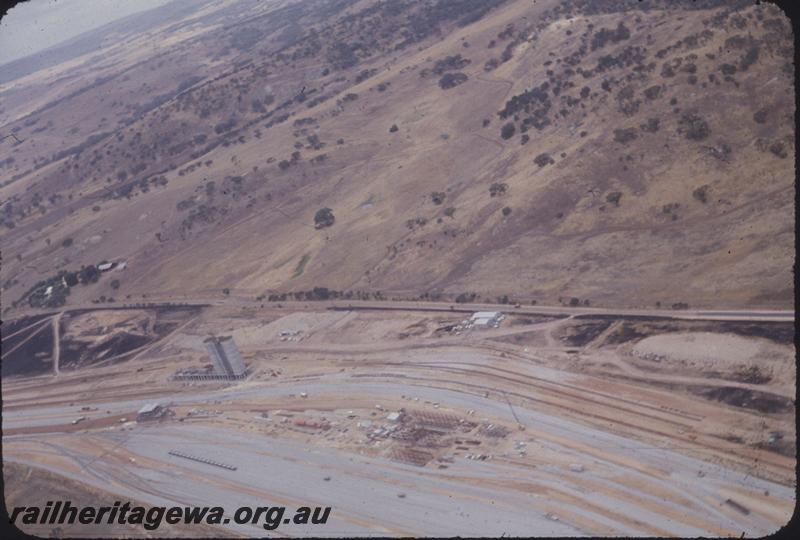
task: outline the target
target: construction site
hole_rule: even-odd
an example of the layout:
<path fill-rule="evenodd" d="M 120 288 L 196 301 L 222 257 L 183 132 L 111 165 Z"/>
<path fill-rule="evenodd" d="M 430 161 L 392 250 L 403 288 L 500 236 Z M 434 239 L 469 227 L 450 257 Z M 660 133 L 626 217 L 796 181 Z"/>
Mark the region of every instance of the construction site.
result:
<path fill-rule="evenodd" d="M 238 301 L 214 306 L 62 313 L 56 322 L 56 340 L 69 342 L 76 331 L 90 335 L 92 323 L 111 335 L 129 328 L 131 319 L 152 321 L 139 346 L 116 362 L 62 365 L 58 375 L 52 370 L 53 338 L 38 343 L 39 329 L 55 316 L 12 326 L 2 343 L 39 356 L 47 371 L 3 377 L 4 460 L 81 483 L 105 497 L 126 497 L 145 505 L 212 504 L 233 508 L 239 504 L 329 505 L 334 508 L 325 530 L 287 524 L 281 531 L 295 536 L 390 535 L 596 535 L 761 536 L 779 528 L 790 518 L 795 505 L 794 353 L 792 324 L 780 313 L 702 315 L 646 317 L 581 309 L 516 308 L 490 316 L 485 329 L 469 322 L 486 319 L 478 306 L 472 311 L 398 304 L 394 308 L 313 303 L 263 308 L 255 302 Z M 3 358 L 3 367 L 16 374 L 24 358 L 13 352 Z M 234 535 L 258 535 L 257 526 L 229 525 L 223 530 Z M 173 330 L 153 333 L 160 322 Z"/>

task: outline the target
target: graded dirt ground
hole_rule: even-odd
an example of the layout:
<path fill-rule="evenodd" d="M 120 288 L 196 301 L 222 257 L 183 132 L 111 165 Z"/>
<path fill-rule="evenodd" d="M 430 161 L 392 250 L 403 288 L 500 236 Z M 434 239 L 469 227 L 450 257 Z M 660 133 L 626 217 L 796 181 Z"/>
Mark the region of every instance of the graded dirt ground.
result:
<path fill-rule="evenodd" d="M 737 334 L 726 321 L 682 320 L 637 323 L 621 317 L 607 321 L 599 333 L 578 316 L 509 315 L 499 328 L 456 330 L 465 315 L 443 311 L 327 310 L 316 302 L 299 309 L 246 307 L 227 305 L 157 314 L 178 323 L 174 332 L 154 339 L 147 352 L 118 362 L 67 367 L 61 373 L 3 377 L 4 458 L 148 504 L 220 504 L 230 509 L 242 504 L 333 505 L 333 519 L 327 528 L 280 528 L 289 535 L 556 534 L 764 535 L 781 527 L 794 510 L 794 347 L 775 327 L 762 329 L 774 339 L 747 335 L 755 327 L 784 326 L 790 330 L 791 323 L 741 323 Z M 252 374 L 240 382 L 178 381 L 172 375 L 209 364 L 201 339 L 231 332 Z M 681 336 L 753 354 L 721 355 L 688 365 Z M 84 333 L 91 334 L 89 324 L 154 319 L 155 311 L 144 309 L 123 316 L 123 311 L 76 317 Z M 138 408 L 152 401 L 168 406 L 173 414 L 158 422 L 134 422 Z M 170 451 L 184 452 L 238 467 L 227 472 L 171 456 Z M 637 325 L 640 335 L 614 338 L 625 324 Z M 258 534 L 254 526 L 231 527 L 234 534 Z"/>

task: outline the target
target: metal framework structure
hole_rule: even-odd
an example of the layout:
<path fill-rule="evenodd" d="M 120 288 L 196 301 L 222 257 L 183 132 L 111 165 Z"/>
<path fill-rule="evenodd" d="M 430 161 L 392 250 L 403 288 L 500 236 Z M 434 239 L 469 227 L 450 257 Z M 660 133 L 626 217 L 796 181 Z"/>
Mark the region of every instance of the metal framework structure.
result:
<path fill-rule="evenodd" d="M 208 354 L 212 361 L 216 375 L 231 379 L 237 379 L 246 376 L 247 372 L 246 366 L 231 336 L 218 338 L 214 337 L 209 338 L 204 341 Z"/>

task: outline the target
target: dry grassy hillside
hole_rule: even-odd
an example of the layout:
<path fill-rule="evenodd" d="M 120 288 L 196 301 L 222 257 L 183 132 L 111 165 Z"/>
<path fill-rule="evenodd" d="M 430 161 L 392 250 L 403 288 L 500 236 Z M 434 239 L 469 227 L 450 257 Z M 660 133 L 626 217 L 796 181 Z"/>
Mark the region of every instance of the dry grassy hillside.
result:
<path fill-rule="evenodd" d="M 197 10 L 130 36 L 104 53 L 112 62 L 85 55 L 0 85 L 2 134 L 13 132 L 22 142 L 7 139 L 0 150 L 4 308 L 142 296 L 274 295 L 323 287 L 351 296 L 502 299 L 618 306 L 790 307 L 793 298 L 794 216 L 793 38 L 789 19 L 774 6 L 737 2 L 687 2 L 476 0 L 375 1 L 371 0 L 316 0 L 299 2 L 197 4 Z M 96 276 L 91 271 L 50 279 L 102 261 L 126 261 L 126 269 Z"/>

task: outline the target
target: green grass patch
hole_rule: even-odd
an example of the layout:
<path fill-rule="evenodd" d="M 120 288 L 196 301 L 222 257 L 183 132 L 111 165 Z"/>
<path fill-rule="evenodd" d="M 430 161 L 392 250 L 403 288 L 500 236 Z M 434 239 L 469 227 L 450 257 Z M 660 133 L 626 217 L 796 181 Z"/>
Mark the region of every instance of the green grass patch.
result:
<path fill-rule="evenodd" d="M 359 207 L 362 208 L 368 208 L 372 206 L 378 202 L 378 197 L 374 194 L 370 194 L 370 195 L 367 200 L 360 204 Z"/>
<path fill-rule="evenodd" d="M 298 262 L 298 263 L 291 278 L 296 278 L 300 276 L 304 271 L 306 265 L 310 259 L 310 254 L 304 254 Z"/>

